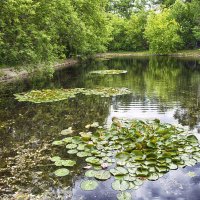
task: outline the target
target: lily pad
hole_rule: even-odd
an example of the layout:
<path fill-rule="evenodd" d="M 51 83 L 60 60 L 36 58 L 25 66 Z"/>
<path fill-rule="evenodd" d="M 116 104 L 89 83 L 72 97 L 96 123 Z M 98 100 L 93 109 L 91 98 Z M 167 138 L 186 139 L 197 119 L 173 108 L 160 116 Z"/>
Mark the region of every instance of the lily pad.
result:
<path fill-rule="evenodd" d="M 69 144 L 65 146 L 67 147 L 65 148 L 70 149 L 74 149 L 78 146 L 75 144 Z"/>
<path fill-rule="evenodd" d="M 61 177 L 65 176 L 69 174 L 69 170 L 65 168 L 62 168 L 57 170 L 53 173 L 57 176 L 60 177 Z"/>
<path fill-rule="evenodd" d="M 69 128 L 61 131 L 61 135 L 69 135 L 73 133 L 72 127 L 69 127 Z"/>
<path fill-rule="evenodd" d="M 77 163 L 75 161 L 71 160 L 63 160 L 62 163 L 63 166 L 73 166 Z"/>
<path fill-rule="evenodd" d="M 115 176 L 119 175 L 123 175 L 128 174 L 128 170 L 125 168 L 121 167 L 117 167 L 114 169 L 110 169 L 110 173 Z"/>
<path fill-rule="evenodd" d="M 115 190 L 124 191 L 128 189 L 129 189 L 129 182 L 127 181 L 119 180 L 115 180 L 112 184 L 112 188 Z"/>
<path fill-rule="evenodd" d="M 98 182 L 97 182 L 93 180 L 85 180 L 87 181 L 82 181 L 81 184 L 81 189 L 87 191 L 95 190 L 98 186 Z"/>
<path fill-rule="evenodd" d="M 99 180 L 106 180 L 110 178 L 111 176 L 110 172 L 109 171 L 101 170 L 99 171 L 97 171 L 95 175 L 95 178 Z"/>
<path fill-rule="evenodd" d="M 54 162 L 59 161 L 62 159 L 58 156 L 55 156 L 49 159 Z"/>
<path fill-rule="evenodd" d="M 94 177 L 95 177 L 96 173 L 98 172 L 93 170 L 88 170 L 85 174 L 86 177 L 91 177 L 89 178 Z"/>
<path fill-rule="evenodd" d="M 131 194 L 132 193 L 126 192 L 122 192 L 118 194 L 117 195 L 117 199 L 120 200 L 131 200 L 132 199 Z"/>

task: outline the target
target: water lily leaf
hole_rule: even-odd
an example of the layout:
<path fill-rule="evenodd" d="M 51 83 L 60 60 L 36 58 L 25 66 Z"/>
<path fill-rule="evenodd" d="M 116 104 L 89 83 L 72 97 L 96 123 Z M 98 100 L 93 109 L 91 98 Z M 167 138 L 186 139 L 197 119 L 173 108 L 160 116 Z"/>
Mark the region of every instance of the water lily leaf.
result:
<path fill-rule="evenodd" d="M 77 148 L 77 150 L 83 151 L 84 150 L 86 145 L 84 144 L 79 144 Z"/>
<path fill-rule="evenodd" d="M 70 154 L 75 154 L 79 152 L 75 149 L 70 149 L 72 150 L 68 150 L 67 153 Z"/>
<path fill-rule="evenodd" d="M 159 177 L 157 173 L 151 173 L 148 178 L 148 180 L 154 181 L 159 179 Z"/>
<path fill-rule="evenodd" d="M 58 166 L 62 166 L 62 160 L 59 160 L 55 162 L 55 165 Z"/>
<path fill-rule="evenodd" d="M 65 166 L 74 166 L 76 163 L 76 161 L 70 160 L 62 160 L 62 165 Z"/>
<path fill-rule="evenodd" d="M 91 156 L 91 154 L 87 152 L 78 152 L 77 155 L 79 157 L 84 157 Z"/>
<path fill-rule="evenodd" d="M 121 152 L 117 154 L 116 157 L 117 160 L 124 161 L 128 160 L 130 156 L 130 154 L 126 152 Z"/>
<path fill-rule="evenodd" d="M 174 170 L 178 168 L 178 166 L 176 164 L 170 163 L 168 167 L 172 170 Z"/>
<path fill-rule="evenodd" d="M 197 176 L 197 174 L 193 172 L 188 172 L 187 175 L 191 177 L 193 177 Z"/>
<path fill-rule="evenodd" d="M 117 195 L 117 199 L 120 200 L 131 200 L 132 198 L 130 193 L 128 192 L 122 192 L 118 194 Z"/>
<path fill-rule="evenodd" d="M 135 185 L 138 186 L 142 185 L 144 181 L 143 181 L 140 179 L 136 179 L 134 182 Z"/>
<path fill-rule="evenodd" d="M 57 176 L 60 177 L 61 177 L 65 176 L 69 174 L 69 170 L 65 168 L 62 168 L 57 170 L 53 173 Z"/>
<path fill-rule="evenodd" d="M 91 124 L 90 127 L 95 128 L 99 127 L 99 123 L 97 122 L 95 122 Z"/>
<path fill-rule="evenodd" d="M 136 185 L 132 182 L 130 182 L 129 185 L 129 189 L 131 189 L 132 191 L 132 189 L 136 190 L 140 187 L 137 185 Z"/>
<path fill-rule="evenodd" d="M 127 181 L 119 180 L 115 180 L 112 184 L 112 188 L 115 190 L 124 191 L 128 189 L 129 189 L 129 182 Z"/>
<path fill-rule="evenodd" d="M 81 189 L 87 191 L 95 190 L 98 186 L 98 182 L 97 182 L 93 180 L 85 180 L 87 181 L 82 181 L 81 184 Z"/>
<path fill-rule="evenodd" d="M 58 156 L 55 156 L 49 159 L 54 162 L 59 161 L 62 159 Z"/>
<path fill-rule="evenodd" d="M 128 170 L 125 168 L 121 167 L 117 167 L 114 169 L 110 169 L 110 173 L 115 176 L 128 174 Z"/>
<path fill-rule="evenodd" d="M 194 143 L 198 143 L 198 140 L 195 135 L 190 135 L 188 136 L 187 137 L 187 141 Z"/>
<path fill-rule="evenodd" d="M 95 175 L 95 178 L 99 180 L 106 180 L 110 178 L 111 176 L 110 172 L 109 171 L 101 170 L 99 171 L 97 171 Z"/>
<path fill-rule="evenodd" d="M 60 146 L 63 145 L 63 141 L 55 141 L 51 144 L 54 145 Z"/>
<path fill-rule="evenodd" d="M 92 164 L 98 165 L 102 164 L 100 163 L 100 159 L 93 157 L 88 157 L 88 159 L 87 157 L 85 161 Z"/>
<path fill-rule="evenodd" d="M 69 128 L 61 131 L 61 135 L 69 135 L 73 133 L 72 127 L 69 127 Z"/>
<path fill-rule="evenodd" d="M 73 137 L 66 137 L 68 138 L 64 138 L 62 141 L 65 143 L 72 143 Z"/>
<path fill-rule="evenodd" d="M 74 149 L 78 146 L 75 144 L 69 144 L 65 146 L 67 147 L 65 148 L 70 149 Z"/>
<path fill-rule="evenodd" d="M 88 170 L 85 174 L 86 177 L 91 177 L 89 178 L 94 177 L 95 177 L 96 173 L 98 172 L 93 170 Z"/>

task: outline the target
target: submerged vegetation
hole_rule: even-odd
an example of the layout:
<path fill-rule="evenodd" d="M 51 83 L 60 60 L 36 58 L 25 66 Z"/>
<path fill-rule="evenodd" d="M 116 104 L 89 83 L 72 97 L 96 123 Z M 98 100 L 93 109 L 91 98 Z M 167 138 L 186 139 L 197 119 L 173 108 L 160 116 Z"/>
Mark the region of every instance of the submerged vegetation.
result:
<path fill-rule="evenodd" d="M 57 89 L 49 90 L 51 89 L 41 90 L 33 90 L 27 93 L 15 94 L 16 99 L 19 101 L 27 101 L 35 103 L 42 103 L 59 101 L 64 100 L 71 98 L 75 98 L 77 94 L 90 95 L 98 95 L 102 97 L 108 97 L 122 95 L 131 93 L 131 91 L 126 88 L 111 88 L 107 87 L 109 88 L 103 88 L 87 89 L 83 88 L 65 89 Z"/>
<path fill-rule="evenodd" d="M 187 133 L 184 129 L 168 124 L 162 124 L 157 118 L 153 121 L 142 121 L 138 120 L 121 122 L 117 119 L 114 119 L 110 128 L 106 128 L 102 127 L 96 122 L 91 125 L 85 125 L 85 132 L 80 132 L 79 135 L 74 136 L 72 132 L 68 132 L 68 136 L 60 140 L 53 142 L 53 145 L 60 146 L 68 149 L 68 154 L 73 154 L 85 160 L 85 169 L 89 169 L 85 174 L 88 180 L 81 181 L 81 188 L 84 190 L 93 190 L 97 188 L 98 184 L 95 180 L 105 181 L 113 177 L 112 188 L 119 191 L 125 191 L 131 189 L 136 189 L 147 180 L 154 181 L 158 179 L 168 172 L 168 171 L 178 169 L 179 167 L 192 166 L 200 161 L 200 146 L 198 140 L 194 135 Z M 56 166 L 65 166 L 59 157 L 57 156 L 50 159 L 54 161 Z M 68 175 L 68 170 L 60 169 L 56 170 L 55 175 L 60 176 Z M 130 195 L 126 193 L 122 193 L 117 196 Z M 63 161 L 74 164 L 76 163 L 72 161 Z"/>

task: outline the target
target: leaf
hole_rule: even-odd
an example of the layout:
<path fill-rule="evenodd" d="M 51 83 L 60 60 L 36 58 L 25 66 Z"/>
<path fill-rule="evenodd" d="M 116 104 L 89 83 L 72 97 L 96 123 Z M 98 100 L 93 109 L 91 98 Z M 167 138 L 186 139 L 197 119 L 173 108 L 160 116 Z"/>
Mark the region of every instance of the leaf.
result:
<path fill-rule="evenodd" d="M 91 154 L 86 152 L 78 152 L 77 155 L 79 157 L 84 157 L 91 156 Z"/>
<path fill-rule="evenodd" d="M 92 180 L 85 180 L 87 181 L 82 181 L 81 184 L 81 189 L 87 191 L 95 190 L 98 186 L 98 183 L 96 181 Z"/>
<path fill-rule="evenodd" d="M 61 135 L 69 135 L 73 133 L 72 127 L 69 127 L 69 128 L 61 131 Z"/>
<path fill-rule="evenodd" d="M 127 169 L 126 169 L 122 167 L 117 167 L 114 169 L 110 169 L 110 173 L 114 175 L 115 176 L 119 175 L 123 175 L 128 174 L 128 173 Z"/>
<path fill-rule="evenodd" d="M 156 179 L 160 179 L 159 178 L 158 174 L 154 173 L 151 173 L 148 178 L 148 180 L 153 181 L 158 180 Z"/>
<path fill-rule="evenodd" d="M 63 141 L 55 141 L 51 144 L 54 145 L 59 146 L 63 145 Z"/>
<path fill-rule="evenodd" d="M 86 177 L 95 177 L 95 176 L 97 172 L 97 171 L 92 170 L 88 170 L 85 174 Z"/>
<path fill-rule="evenodd" d="M 68 150 L 67 153 L 70 154 L 75 154 L 79 152 L 75 149 L 70 149 L 72 150 Z"/>
<path fill-rule="evenodd" d="M 115 190 L 124 191 L 128 189 L 129 189 L 129 183 L 127 181 L 119 180 L 115 180 L 112 184 L 112 188 Z"/>
<path fill-rule="evenodd" d="M 85 161 L 92 164 L 99 165 L 100 165 L 100 159 L 93 157 L 88 157 L 88 159 L 87 157 Z"/>
<path fill-rule="evenodd" d="M 101 170 L 99 171 L 97 171 L 95 175 L 95 178 L 99 180 L 106 180 L 110 178 L 111 176 L 110 172 L 109 171 Z"/>
<path fill-rule="evenodd" d="M 58 156 L 55 156 L 49 159 L 53 162 L 60 161 L 62 159 Z"/>
<path fill-rule="evenodd" d="M 128 192 L 122 192 L 118 194 L 117 195 L 117 199 L 120 200 L 131 200 L 132 198 L 130 193 Z"/>
<path fill-rule="evenodd" d="M 71 160 L 63 160 L 62 163 L 63 166 L 73 166 L 77 163 L 75 161 Z"/>
<path fill-rule="evenodd" d="M 193 177 L 197 176 L 197 174 L 193 172 L 188 172 L 187 175 L 191 177 Z"/>
<path fill-rule="evenodd" d="M 57 176 L 60 177 L 61 177 L 65 176 L 69 174 L 69 170 L 65 168 L 62 168 L 57 170 L 53 173 Z"/>
<path fill-rule="evenodd" d="M 130 154 L 126 152 L 121 152 L 117 154 L 116 157 L 117 160 L 124 161 L 128 160 L 130 156 Z"/>
<path fill-rule="evenodd" d="M 198 140 L 195 135 L 190 135 L 188 136 L 187 137 L 187 141 L 194 143 L 198 143 Z"/>
<path fill-rule="evenodd" d="M 67 147 L 65 148 L 70 149 L 74 149 L 78 146 L 75 144 L 69 144 L 65 146 Z"/>

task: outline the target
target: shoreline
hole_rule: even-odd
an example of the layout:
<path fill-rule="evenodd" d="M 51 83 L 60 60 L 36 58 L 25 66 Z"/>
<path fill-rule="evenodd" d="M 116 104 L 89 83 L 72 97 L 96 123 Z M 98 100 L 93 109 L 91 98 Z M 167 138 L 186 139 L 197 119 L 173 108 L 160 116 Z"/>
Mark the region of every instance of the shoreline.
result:
<path fill-rule="evenodd" d="M 98 58 L 106 58 L 123 57 L 130 57 L 128 56 L 137 57 L 142 57 L 159 56 L 167 56 L 171 57 L 186 58 L 200 59 L 200 49 L 195 49 L 197 50 L 182 50 L 177 52 L 164 55 L 155 54 L 148 52 L 150 51 L 133 52 L 112 52 L 100 53 L 95 56 Z"/>
<path fill-rule="evenodd" d="M 13 82 L 19 80 L 30 78 L 28 77 L 36 72 L 37 72 L 37 68 L 35 71 L 30 72 L 24 69 L 23 70 L 19 70 L 13 67 L 9 67 L 5 68 L 0 68 L 0 84 L 2 83 L 6 83 Z M 67 59 L 61 63 L 57 63 L 53 66 L 54 70 L 56 70 L 64 68 L 70 67 L 77 64 L 79 62 L 78 59 Z"/>
<path fill-rule="evenodd" d="M 161 55 L 153 54 L 148 51 L 138 52 L 114 52 L 100 53 L 95 55 L 94 58 L 108 58 L 106 59 L 117 57 L 141 57 L 160 56 L 165 56 L 181 58 L 185 58 L 198 59 L 200 60 L 200 51 L 199 49 L 197 50 L 184 50 L 173 53 L 166 55 Z M 29 72 L 26 70 L 18 70 L 13 67 L 10 67 L 6 68 L 0 68 L 0 83 L 6 83 L 13 82 L 17 80 L 22 80 L 28 78 L 32 73 L 33 75 L 34 71 L 30 72 Z M 79 60 L 77 59 L 66 59 L 66 60 L 60 63 L 55 64 L 53 68 L 56 70 L 62 69 L 65 68 L 70 67 L 79 63 Z"/>

